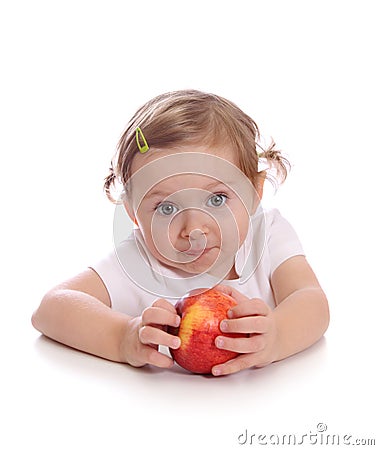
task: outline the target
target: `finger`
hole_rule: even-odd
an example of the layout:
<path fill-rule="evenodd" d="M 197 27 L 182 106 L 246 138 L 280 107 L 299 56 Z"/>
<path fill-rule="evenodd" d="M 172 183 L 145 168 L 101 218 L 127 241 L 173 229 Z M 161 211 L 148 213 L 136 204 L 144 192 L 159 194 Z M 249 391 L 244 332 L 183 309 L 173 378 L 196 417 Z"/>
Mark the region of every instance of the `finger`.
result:
<path fill-rule="evenodd" d="M 266 316 L 269 314 L 270 310 L 269 306 L 262 300 L 254 298 L 254 299 L 249 300 L 239 304 L 229 310 L 228 315 L 229 318 L 236 318 L 240 317 L 257 315 Z"/>
<path fill-rule="evenodd" d="M 231 287 L 231 286 L 219 284 L 220 285 L 215 286 L 215 289 L 225 294 L 230 296 L 235 299 L 238 303 L 239 303 L 251 300 L 237 290 Z"/>
<path fill-rule="evenodd" d="M 175 314 L 176 314 L 176 310 L 174 305 L 165 299 L 161 298 L 159 298 L 153 302 L 152 306 L 154 307 L 158 307 L 160 308 L 168 310 L 166 311 L 170 311 Z"/>
<path fill-rule="evenodd" d="M 212 375 L 217 376 L 226 375 L 238 372 L 245 369 L 255 366 L 255 354 L 247 354 L 245 355 L 241 355 L 231 360 L 230 360 L 223 364 L 212 366 Z"/>
<path fill-rule="evenodd" d="M 216 376 L 232 374 L 249 368 L 259 368 L 264 367 L 272 363 L 272 360 L 266 358 L 262 352 L 257 353 L 241 355 L 220 365 L 216 365 L 212 367 L 212 374 Z"/>
<path fill-rule="evenodd" d="M 152 306 L 145 309 L 142 313 L 141 318 L 141 322 L 143 326 L 148 324 L 165 325 L 169 325 L 174 327 L 178 327 L 180 323 L 180 316 L 176 312 L 174 308 L 174 312 L 170 310 L 164 309 L 158 306 Z"/>
<path fill-rule="evenodd" d="M 219 336 L 215 339 L 215 343 L 216 347 L 222 349 L 232 351 L 238 353 L 256 353 L 263 350 L 266 345 L 266 338 L 262 335 L 256 335 L 246 338 L 232 338 L 224 336 Z"/>
<path fill-rule="evenodd" d="M 150 326 L 142 326 L 139 331 L 139 338 L 141 343 L 147 345 L 161 345 L 169 347 L 175 349 L 179 348 L 181 343 L 180 338 L 167 333 L 161 329 Z"/>
<path fill-rule="evenodd" d="M 267 333 L 269 330 L 269 322 L 266 316 L 249 316 L 245 317 L 241 317 L 236 319 L 223 320 L 220 324 L 220 329 L 222 332 L 229 333 Z"/>
<path fill-rule="evenodd" d="M 146 363 L 161 368 L 170 368 L 174 365 L 174 361 L 168 356 L 163 354 L 151 347 L 147 346 L 145 346 L 141 351 L 141 356 L 145 362 Z"/>

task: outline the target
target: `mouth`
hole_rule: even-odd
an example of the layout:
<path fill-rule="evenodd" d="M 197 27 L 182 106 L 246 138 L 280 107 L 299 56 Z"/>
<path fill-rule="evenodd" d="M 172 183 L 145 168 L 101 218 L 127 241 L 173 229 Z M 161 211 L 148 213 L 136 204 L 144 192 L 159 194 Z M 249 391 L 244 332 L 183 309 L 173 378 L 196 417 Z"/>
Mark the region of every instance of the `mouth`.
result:
<path fill-rule="evenodd" d="M 196 249 L 191 248 L 185 251 L 182 251 L 181 253 L 187 256 L 198 258 L 199 257 L 206 254 L 214 248 L 215 247 L 208 247 L 210 248 Z"/>

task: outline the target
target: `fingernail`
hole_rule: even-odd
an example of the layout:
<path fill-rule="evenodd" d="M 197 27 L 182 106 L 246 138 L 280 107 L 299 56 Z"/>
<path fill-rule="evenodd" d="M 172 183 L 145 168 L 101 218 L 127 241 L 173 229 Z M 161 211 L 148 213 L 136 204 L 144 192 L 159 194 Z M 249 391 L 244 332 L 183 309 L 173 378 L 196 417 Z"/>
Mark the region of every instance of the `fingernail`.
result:
<path fill-rule="evenodd" d="M 228 327 L 227 322 L 225 321 L 221 321 L 220 326 L 221 331 L 225 331 L 223 332 L 227 331 Z"/>
<path fill-rule="evenodd" d="M 175 348 L 175 349 L 180 347 L 181 343 L 180 338 L 176 337 L 172 339 L 172 341 L 171 348 Z"/>
<path fill-rule="evenodd" d="M 227 312 L 227 316 L 228 318 L 232 318 L 233 317 L 233 313 L 232 310 L 228 310 Z"/>
<path fill-rule="evenodd" d="M 214 376 L 218 376 L 221 375 L 221 370 L 217 368 L 213 369 L 212 368 L 212 372 Z"/>
<path fill-rule="evenodd" d="M 216 346 L 220 348 L 224 347 L 224 339 L 218 337 L 216 340 Z"/>
<path fill-rule="evenodd" d="M 175 320 L 175 325 L 177 328 L 180 324 L 181 319 L 180 316 L 177 316 Z"/>

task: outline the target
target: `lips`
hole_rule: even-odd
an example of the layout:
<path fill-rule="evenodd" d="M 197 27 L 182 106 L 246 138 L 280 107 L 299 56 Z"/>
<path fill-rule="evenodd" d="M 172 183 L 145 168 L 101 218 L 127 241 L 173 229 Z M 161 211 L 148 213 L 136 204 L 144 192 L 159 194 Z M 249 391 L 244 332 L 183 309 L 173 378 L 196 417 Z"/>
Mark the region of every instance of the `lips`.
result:
<path fill-rule="evenodd" d="M 198 249 L 194 249 L 192 248 L 182 252 L 180 252 L 188 256 L 194 257 L 198 257 L 209 252 L 214 247 L 208 247 L 210 248 Z"/>

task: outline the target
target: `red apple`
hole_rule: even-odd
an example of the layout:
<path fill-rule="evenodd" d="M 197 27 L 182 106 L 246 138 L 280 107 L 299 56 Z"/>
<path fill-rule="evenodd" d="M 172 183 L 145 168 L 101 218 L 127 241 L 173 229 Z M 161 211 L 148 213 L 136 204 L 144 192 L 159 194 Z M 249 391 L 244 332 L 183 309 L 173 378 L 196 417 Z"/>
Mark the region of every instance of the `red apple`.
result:
<path fill-rule="evenodd" d="M 229 336 L 236 336 L 236 335 L 221 332 L 219 326 L 221 321 L 227 318 L 227 312 L 230 308 L 234 307 L 237 303 L 233 298 L 215 289 L 212 289 L 199 294 L 182 298 L 175 305 L 178 314 L 181 318 L 181 322 L 179 328 L 169 328 L 171 333 L 180 337 L 181 341 L 181 346 L 177 349 L 169 349 L 173 358 L 179 365 L 188 370 L 195 373 L 211 373 L 211 370 L 214 365 L 223 363 L 237 356 L 237 353 L 215 347 L 215 338 L 220 335 Z"/>

